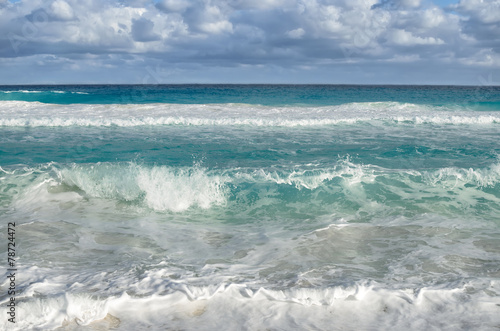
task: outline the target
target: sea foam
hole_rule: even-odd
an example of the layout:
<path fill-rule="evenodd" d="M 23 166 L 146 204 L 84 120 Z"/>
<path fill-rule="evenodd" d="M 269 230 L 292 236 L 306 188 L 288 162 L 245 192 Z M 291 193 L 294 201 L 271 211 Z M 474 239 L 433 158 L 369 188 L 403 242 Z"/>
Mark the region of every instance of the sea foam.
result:
<path fill-rule="evenodd" d="M 473 325 L 482 330 L 498 327 L 500 320 L 497 313 L 498 296 L 491 296 L 480 290 L 499 291 L 497 283 L 481 284 L 467 281 L 462 286 L 406 289 L 388 289 L 376 284 L 356 284 L 352 286 L 317 289 L 306 288 L 285 290 L 255 289 L 242 285 L 228 285 L 197 287 L 171 284 L 178 289 L 169 294 L 140 297 L 126 294 L 100 299 L 78 294 L 67 294 L 20 303 L 18 310 L 23 317 L 11 330 L 20 330 L 35 327 L 47 328 L 87 326 L 94 328 L 100 325 L 124 329 L 144 329 L 160 325 L 171 328 L 184 327 L 196 329 L 216 330 L 221 325 L 234 329 L 286 328 L 293 329 L 300 323 L 314 329 L 328 330 L 357 329 L 369 330 L 374 326 L 388 330 L 438 328 L 445 330 L 467 330 Z"/>
<path fill-rule="evenodd" d="M 172 168 L 164 166 L 146 167 L 133 164 L 129 166 L 116 166 L 109 164 L 91 166 L 75 166 L 63 169 L 57 173 L 61 182 L 69 186 L 75 186 L 91 197 L 114 199 L 129 201 L 141 200 L 150 208 L 157 211 L 166 211 L 181 212 L 193 206 L 205 209 L 215 205 L 222 205 L 225 201 L 224 176 L 210 176 L 202 167 L 182 168 Z"/>
<path fill-rule="evenodd" d="M 169 125 L 194 126 L 244 126 L 267 127 L 297 127 L 343 125 L 350 125 L 358 123 L 393 125 L 399 124 L 484 125 L 500 123 L 500 117 L 497 112 L 480 112 L 457 108 L 436 107 L 424 105 L 404 104 L 393 102 L 367 103 L 353 103 L 335 106 L 311 107 L 276 107 L 255 105 L 235 104 L 185 105 L 178 104 L 116 105 L 97 105 L 79 104 L 65 105 L 45 104 L 37 102 L 3 101 L 0 104 L 0 126 L 23 127 L 35 127 L 46 126 L 51 127 L 84 126 L 106 127 L 113 126 L 123 127 Z"/>

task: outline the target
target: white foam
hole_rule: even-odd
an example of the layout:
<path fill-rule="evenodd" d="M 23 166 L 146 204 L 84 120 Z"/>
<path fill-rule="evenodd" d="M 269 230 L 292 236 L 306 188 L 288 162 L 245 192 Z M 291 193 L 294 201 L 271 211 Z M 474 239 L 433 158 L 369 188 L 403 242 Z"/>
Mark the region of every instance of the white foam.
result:
<path fill-rule="evenodd" d="M 41 126 L 57 127 L 62 126 L 95 126 L 100 127 L 117 126 L 121 127 L 167 125 L 220 126 L 296 127 L 305 126 L 349 125 L 358 123 L 407 124 L 489 125 L 500 123 L 498 112 L 479 112 L 391 102 L 371 103 L 353 103 L 336 106 L 312 107 L 278 107 L 238 104 L 210 104 L 206 105 L 156 104 L 97 105 L 79 104 L 65 105 L 45 104 L 37 102 L 4 101 L 0 103 L 0 126 L 36 127 Z"/>
<path fill-rule="evenodd" d="M 333 168 L 325 168 L 313 167 L 309 170 L 300 169 L 284 171 L 259 169 L 251 172 L 235 172 L 234 177 L 238 179 L 243 179 L 248 182 L 271 182 L 293 186 L 300 190 L 304 188 L 311 190 L 324 186 L 328 182 L 336 178 L 341 179 L 347 186 L 351 186 L 362 183 L 372 183 L 380 176 L 400 180 L 407 184 L 408 188 L 412 187 L 420 192 L 426 188 L 451 189 L 459 187 L 466 188 L 467 185 L 472 185 L 474 189 L 494 186 L 500 182 L 500 163 L 495 163 L 485 168 L 462 168 L 450 167 L 427 171 L 409 170 L 393 170 L 375 166 L 355 164 L 348 157 L 339 160 Z M 421 177 L 422 182 L 414 180 Z"/>
<path fill-rule="evenodd" d="M 4 93 L 8 94 L 13 93 L 52 93 L 63 94 L 67 93 L 76 94 L 89 94 L 88 92 L 72 91 L 51 90 L 49 90 L 43 91 L 33 90 L 11 90 L 7 91 L 0 91 L 0 93 Z"/>
<path fill-rule="evenodd" d="M 16 330 L 39 329 L 52 330 L 73 322 L 78 325 L 87 325 L 94 321 L 102 319 L 106 316 L 107 306 L 107 301 L 97 300 L 90 295 L 59 294 L 46 299 L 32 299 L 25 303 L 18 303 L 16 311 L 16 324 L 2 321 L 5 330 Z M 2 306 L 6 306 L 3 301 Z M 5 311 L 4 316 L 8 316 Z"/>
<path fill-rule="evenodd" d="M 137 177 L 137 183 L 139 187 L 145 194 L 145 200 L 148 207 L 160 211 L 171 211 L 178 212 L 186 210 L 192 206 L 197 206 L 203 209 L 207 209 L 215 205 L 221 205 L 225 203 L 224 177 L 216 176 L 208 176 L 204 170 L 200 168 L 182 169 L 174 171 L 166 167 L 154 167 L 151 169 L 141 169 Z"/>
<path fill-rule="evenodd" d="M 374 181 L 377 167 L 353 164 L 348 156 L 347 158 L 339 160 L 335 166 L 331 168 L 318 168 L 314 167 L 309 170 L 300 169 L 283 172 L 260 169 L 249 173 L 236 173 L 235 178 L 242 178 L 249 182 L 273 182 L 280 185 L 284 184 L 293 186 L 300 190 L 304 188 L 306 189 L 313 190 L 336 178 L 342 179 L 346 185 L 353 185 L 362 182 L 368 183 Z"/>
<path fill-rule="evenodd" d="M 429 288 L 391 289 L 375 284 L 356 284 L 348 287 L 312 288 L 301 288 L 285 290 L 256 289 L 243 285 L 234 284 L 198 287 L 174 285 L 177 289 L 166 295 L 132 296 L 125 293 L 119 296 L 97 299 L 84 294 L 71 294 L 51 296 L 44 299 L 32 299 L 23 302 L 17 307 L 19 319 L 15 325 L 8 325 L 5 318 L 1 322 L 6 329 L 19 330 L 36 327 L 50 329 L 70 324 L 92 326 L 106 318 L 112 317 L 117 328 L 125 330 L 156 328 L 219 330 L 223 329 L 310 329 L 333 330 L 349 329 L 366 330 L 438 329 L 443 330 L 484 330 L 497 328 L 500 324 L 500 316 L 498 312 L 499 296 L 491 296 L 480 290 L 499 291 L 498 284 L 493 281 L 481 284 L 469 282 L 457 287 L 438 286 Z M 469 291 L 470 287 L 476 287 L 474 292 Z M 5 308 L 2 302 L 2 311 L 5 316 Z"/>
<path fill-rule="evenodd" d="M 33 90 L 18 90 L 16 91 L 9 91 L 7 92 L 20 93 L 43 93 L 43 91 Z"/>
<path fill-rule="evenodd" d="M 143 200 L 148 207 L 157 211 L 168 211 L 179 212 L 184 211 L 194 206 L 204 209 L 225 203 L 224 176 L 210 175 L 201 167 L 183 168 L 172 168 L 163 166 L 145 167 L 132 164 L 128 166 L 105 164 L 88 166 L 75 166 L 63 169 L 59 173 L 60 181 L 70 186 L 76 186 L 90 197 L 110 198 L 128 201 Z"/>
<path fill-rule="evenodd" d="M 426 179 L 426 183 L 435 186 L 440 184 L 447 188 L 451 188 L 462 187 L 467 184 L 471 184 L 483 187 L 493 186 L 500 182 L 500 163 L 496 163 L 487 168 L 483 168 L 475 169 L 471 168 L 467 169 L 457 168 L 445 168 L 430 172 L 425 172 L 421 175 Z"/>

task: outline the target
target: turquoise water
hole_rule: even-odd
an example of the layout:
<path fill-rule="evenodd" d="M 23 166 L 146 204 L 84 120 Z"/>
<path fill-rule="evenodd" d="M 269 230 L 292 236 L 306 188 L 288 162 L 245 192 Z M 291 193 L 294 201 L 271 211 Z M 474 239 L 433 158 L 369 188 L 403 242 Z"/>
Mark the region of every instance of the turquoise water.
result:
<path fill-rule="evenodd" d="M 175 86 L 0 86 L 0 189 L 1 237 L 7 238 L 7 222 L 16 222 L 19 324 L 13 325 L 2 319 L 6 329 L 142 329 L 323 329 L 412 329 L 487 330 L 500 327 L 500 143 L 500 87 L 253 85 L 179 85 Z M 1 296 L 3 310 L 9 298 Z"/>
<path fill-rule="evenodd" d="M 463 107 L 476 107 L 484 109 L 498 110 L 500 103 L 500 91 L 498 87 L 486 86 L 372 86 L 346 85 L 97 85 L 39 86 L 35 85 L 23 86 L 0 86 L 0 100 L 31 101 L 59 104 L 70 104 L 74 103 L 91 104 L 133 104 L 156 103 L 191 104 L 205 104 L 234 103 L 257 104 L 269 106 L 288 106 L 292 105 L 315 106 L 323 106 L 338 105 L 355 102 L 386 102 L 391 101 L 404 103 L 440 105 L 457 105 Z"/>

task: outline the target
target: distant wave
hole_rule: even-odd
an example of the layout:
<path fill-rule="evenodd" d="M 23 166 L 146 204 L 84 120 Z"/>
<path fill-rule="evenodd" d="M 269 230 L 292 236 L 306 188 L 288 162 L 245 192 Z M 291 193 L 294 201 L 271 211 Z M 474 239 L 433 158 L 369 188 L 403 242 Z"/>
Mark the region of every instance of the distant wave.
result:
<path fill-rule="evenodd" d="M 12 90 L 4 91 L 0 90 L 0 93 L 10 94 L 11 93 L 52 93 L 63 94 L 67 93 L 72 94 L 90 94 L 86 92 L 75 91 L 71 91 L 51 90 L 46 90 L 42 91 L 36 90 Z"/>
<path fill-rule="evenodd" d="M 172 125 L 195 126 L 238 126 L 275 127 L 290 127 L 323 126 L 345 124 L 351 124 L 384 120 L 383 121 L 387 122 L 413 124 L 448 124 L 455 125 L 462 124 L 466 125 L 483 124 L 496 124 L 500 123 L 500 117 L 492 116 L 483 116 L 473 117 L 463 116 L 441 117 L 388 118 L 384 119 L 376 118 L 360 118 L 338 119 L 281 120 L 251 119 L 247 118 L 239 119 L 210 119 L 178 117 L 141 118 L 119 119 L 99 119 L 77 118 L 66 119 L 64 118 L 52 118 L 30 119 L 17 118 L 13 119 L 0 119 L 0 126 L 21 127 L 58 127 L 81 126 L 106 127 L 113 126 L 124 127 L 147 126 Z"/>
<path fill-rule="evenodd" d="M 350 125 L 359 123 L 396 125 L 403 124 L 470 125 L 500 124 L 500 112 L 480 112 L 462 109 L 399 103 L 395 102 L 353 103 L 336 106 L 312 107 L 279 107 L 239 104 L 184 105 L 176 104 L 159 104 L 93 105 L 79 104 L 63 105 L 45 104 L 37 102 L 3 101 L 0 105 L 0 126 L 23 127 L 35 127 L 44 126 L 51 127 L 84 126 L 104 127 L 115 126 L 122 127 L 176 125 L 189 126 L 244 126 L 267 127 L 301 127 L 340 125 Z"/>
<path fill-rule="evenodd" d="M 9 91 L 0 91 L 0 93 L 42 93 L 47 91 L 28 90 L 11 90 Z"/>

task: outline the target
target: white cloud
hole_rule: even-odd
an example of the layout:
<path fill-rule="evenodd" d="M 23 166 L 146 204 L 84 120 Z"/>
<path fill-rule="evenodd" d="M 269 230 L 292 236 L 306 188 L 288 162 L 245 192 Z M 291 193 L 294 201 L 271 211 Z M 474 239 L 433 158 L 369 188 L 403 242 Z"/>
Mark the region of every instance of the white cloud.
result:
<path fill-rule="evenodd" d="M 421 23 L 421 27 L 428 29 L 432 29 L 437 27 L 442 24 L 447 22 L 447 18 L 445 16 L 443 12 L 440 8 L 435 7 L 433 8 L 427 9 L 423 11 L 419 18 L 419 20 Z"/>
<path fill-rule="evenodd" d="M 410 32 L 400 29 L 396 29 L 389 34 L 388 39 L 392 43 L 398 45 L 406 46 L 423 45 L 437 45 L 444 44 L 444 41 L 438 38 L 430 37 L 423 37 L 415 36 Z"/>
<path fill-rule="evenodd" d="M 495 23 L 500 22 L 500 2 L 496 0 L 461 0 L 459 4 L 454 6 L 454 8 L 484 23 Z"/>
<path fill-rule="evenodd" d="M 233 31 L 233 27 L 231 23 L 229 21 L 225 20 L 220 20 L 222 21 L 206 22 L 199 24 L 199 28 L 204 32 L 211 34 L 217 34 L 227 32 L 229 33 Z"/>
<path fill-rule="evenodd" d="M 208 35 L 212 34 L 231 33 L 233 30 L 233 25 L 229 18 L 232 8 L 228 7 L 226 3 L 223 2 L 220 4 L 210 1 L 200 0 L 196 2 L 193 2 L 183 15 L 183 20 L 189 27 L 193 34 L 203 33 Z"/>
<path fill-rule="evenodd" d="M 461 26 L 461 33 L 462 33 L 475 40 L 475 42 L 471 43 L 475 48 L 486 49 L 492 49 L 496 54 L 500 53 L 500 40 L 498 37 L 500 33 L 500 2 L 497 0 L 493 1 L 463 0 L 458 4 L 452 7 L 454 10 L 462 15 Z"/>
<path fill-rule="evenodd" d="M 491 51 L 493 50 L 484 49 L 477 53 L 474 57 L 465 58 L 460 60 L 463 63 L 469 66 L 474 65 L 472 66 L 495 67 L 500 67 L 500 55 Z"/>
<path fill-rule="evenodd" d="M 298 29 L 291 30 L 287 32 L 288 37 L 292 38 L 293 39 L 300 39 L 304 36 L 305 32 L 304 29 L 300 28 L 296 28 Z"/>
<path fill-rule="evenodd" d="M 69 5 L 68 3 L 63 0 L 56 0 L 51 4 L 50 8 L 52 12 L 52 13 L 56 18 L 64 21 L 65 20 L 71 20 L 74 18 L 74 14 L 72 9 Z"/>
<path fill-rule="evenodd" d="M 163 0 L 157 3 L 157 8 L 164 11 L 169 12 L 182 12 L 186 10 L 190 5 L 189 1 L 185 0 Z"/>

